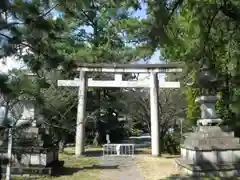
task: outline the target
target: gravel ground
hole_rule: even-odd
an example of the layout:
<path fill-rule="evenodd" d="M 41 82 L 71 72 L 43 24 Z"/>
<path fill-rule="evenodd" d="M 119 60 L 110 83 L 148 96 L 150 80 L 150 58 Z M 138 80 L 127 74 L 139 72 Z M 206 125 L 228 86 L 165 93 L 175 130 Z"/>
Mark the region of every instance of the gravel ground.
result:
<path fill-rule="evenodd" d="M 102 161 L 101 165 L 103 169 L 112 169 L 109 171 L 104 171 L 104 172 L 101 176 L 101 180 L 144 180 L 144 179 L 141 175 L 141 173 L 135 162 L 135 160 L 131 157 L 125 157 L 117 156 L 113 157 L 101 157 L 97 159 Z"/>

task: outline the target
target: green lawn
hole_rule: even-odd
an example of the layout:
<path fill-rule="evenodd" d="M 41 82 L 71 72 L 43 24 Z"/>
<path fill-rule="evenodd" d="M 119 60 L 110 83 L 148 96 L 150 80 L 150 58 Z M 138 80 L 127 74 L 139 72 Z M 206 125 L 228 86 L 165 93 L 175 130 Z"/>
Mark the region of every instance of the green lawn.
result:
<path fill-rule="evenodd" d="M 100 177 L 101 169 L 98 169 L 94 167 L 94 165 L 98 165 L 100 163 L 95 159 L 97 158 L 90 157 L 86 157 L 76 158 L 74 155 L 74 151 L 72 148 L 68 148 L 64 153 L 60 154 L 60 160 L 62 160 L 66 163 L 64 163 L 64 167 L 61 169 L 59 169 L 58 175 L 54 177 L 55 176 L 49 177 L 15 177 L 12 179 L 17 180 L 30 180 L 28 179 L 35 180 L 96 180 L 100 179 Z"/>
<path fill-rule="evenodd" d="M 96 153 L 101 153 L 102 150 L 99 148 L 92 148 L 88 149 L 87 153 L 89 156 L 82 157 L 77 159 L 74 154 L 74 148 L 67 148 L 64 153 L 60 154 L 60 160 L 64 160 L 64 166 L 61 170 L 60 168 L 57 176 L 47 177 L 14 177 L 13 180 L 101 180 L 101 175 L 107 172 L 116 172 L 120 170 L 116 169 L 108 169 L 104 170 L 95 166 L 100 164 L 95 157 L 90 157 L 96 155 Z M 137 166 L 145 180 L 167 180 L 180 179 L 184 180 L 193 178 L 188 177 L 181 173 L 181 171 L 175 165 L 174 160 L 176 156 L 163 155 L 162 157 L 157 158 L 151 157 L 149 149 L 141 149 L 135 158 Z M 200 179 L 213 180 L 219 180 L 219 178 L 202 178 Z M 106 180 L 114 180 L 111 178 L 109 179 L 103 179 Z"/>

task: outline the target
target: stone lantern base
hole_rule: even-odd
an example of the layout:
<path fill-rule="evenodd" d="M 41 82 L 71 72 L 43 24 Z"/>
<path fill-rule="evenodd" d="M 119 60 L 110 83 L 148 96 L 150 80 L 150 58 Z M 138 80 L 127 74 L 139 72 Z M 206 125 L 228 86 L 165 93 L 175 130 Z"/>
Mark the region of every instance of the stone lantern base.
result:
<path fill-rule="evenodd" d="M 184 143 L 181 147 L 181 158 L 177 159 L 176 162 L 179 166 L 181 168 L 188 174 L 194 176 L 216 176 L 225 177 L 240 176 L 240 148 L 239 139 L 234 137 L 233 133 L 224 132 L 220 127 L 216 126 L 214 127 L 200 127 L 199 130 L 193 133 L 189 134 Z"/>
<path fill-rule="evenodd" d="M 45 128 L 37 127 L 29 127 L 21 130 L 21 134 L 25 134 L 19 139 L 16 134 L 13 143 L 12 151 L 11 172 L 12 175 L 18 175 L 39 176 L 54 175 L 55 172 L 59 171 L 59 168 L 63 168 L 64 162 L 59 160 L 59 153 L 58 148 L 52 141 L 50 134 L 47 134 Z M 8 162 L 7 155 L 8 146 L 6 141 L 0 147 L 0 157 L 1 163 L 0 167 L 3 175 L 5 174 L 6 168 Z"/>
<path fill-rule="evenodd" d="M 225 131 L 220 127 L 216 125 L 211 126 L 208 124 L 215 124 L 221 121 L 215 116 L 215 106 L 211 106 L 211 103 L 215 103 L 217 98 L 214 99 L 212 95 L 209 99 L 207 96 L 198 98 L 202 104 L 201 105 L 202 116 L 200 120 L 201 124 L 206 124 L 199 127 L 195 132 L 188 134 L 184 142 L 181 146 L 181 157 L 176 160 L 177 165 L 184 171 L 188 174 L 194 176 L 214 176 L 227 177 L 240 176 L 240 149 L 239 138 L 234 137 L 234 133 Z"/>

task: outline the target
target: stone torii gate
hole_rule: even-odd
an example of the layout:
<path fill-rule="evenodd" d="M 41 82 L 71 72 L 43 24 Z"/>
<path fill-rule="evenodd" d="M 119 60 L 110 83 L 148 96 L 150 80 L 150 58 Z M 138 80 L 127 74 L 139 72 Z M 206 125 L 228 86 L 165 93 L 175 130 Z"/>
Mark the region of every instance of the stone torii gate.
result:
<path fill-rule="evenodd" d="M 158 88 L 180 88 L 180 82 L 158 82 L 158 73 L 171 73 L 182 72 L 182 69 L 179 64 L 110 64 L 85 64 L 78 66 L 77 71 L 79 71 L 79 78 L 72 80 L 58 80 L 58 86 L 78 87 L 78 107 L 77 114 L 76 135 L 75 154 L 78 158 L 84 153 L 85 145 L 84 146 L 85 123 L 85 115 L 86 97 L 87 87 L 108 87 L 131 88 L 150 88 L 150 95 L 151 129 L 151 138 L 152 156 L 160 156 L 159 129 L 159 125 L 158 118 L 159 120 L 158 97 Z M 91 72 L 114 73 L 116 78 L 113 80 L 107 80 L 103 81 L 99 80 L 94 80 L 91 78 L 87 79 L 86 72 Z M 143 80 L 134 80 L 126 81 L 122 80 L 122 73 L 143 73 L 150 74 L 150 78 Z"/>

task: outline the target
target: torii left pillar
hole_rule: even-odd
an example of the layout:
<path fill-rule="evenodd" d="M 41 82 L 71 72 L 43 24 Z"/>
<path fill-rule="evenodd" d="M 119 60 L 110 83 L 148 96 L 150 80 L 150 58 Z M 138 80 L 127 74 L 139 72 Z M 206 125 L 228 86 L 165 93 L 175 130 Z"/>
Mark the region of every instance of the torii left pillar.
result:
<path fill-rule="evenodd" d="M 81 71 L 80 70 L 79 79 L 78 98 L 77 116 L 76 133 L 76 137 L 75 144 L 76 142 L 75 150 L 75 154 L 78 158 L 79 157 L 84 154 L 85 148 L 85 142 L 84 144 L 85 136 L 85 128 L 86 104 L 87 83 L 86 72 L 82 71 Z"/>

